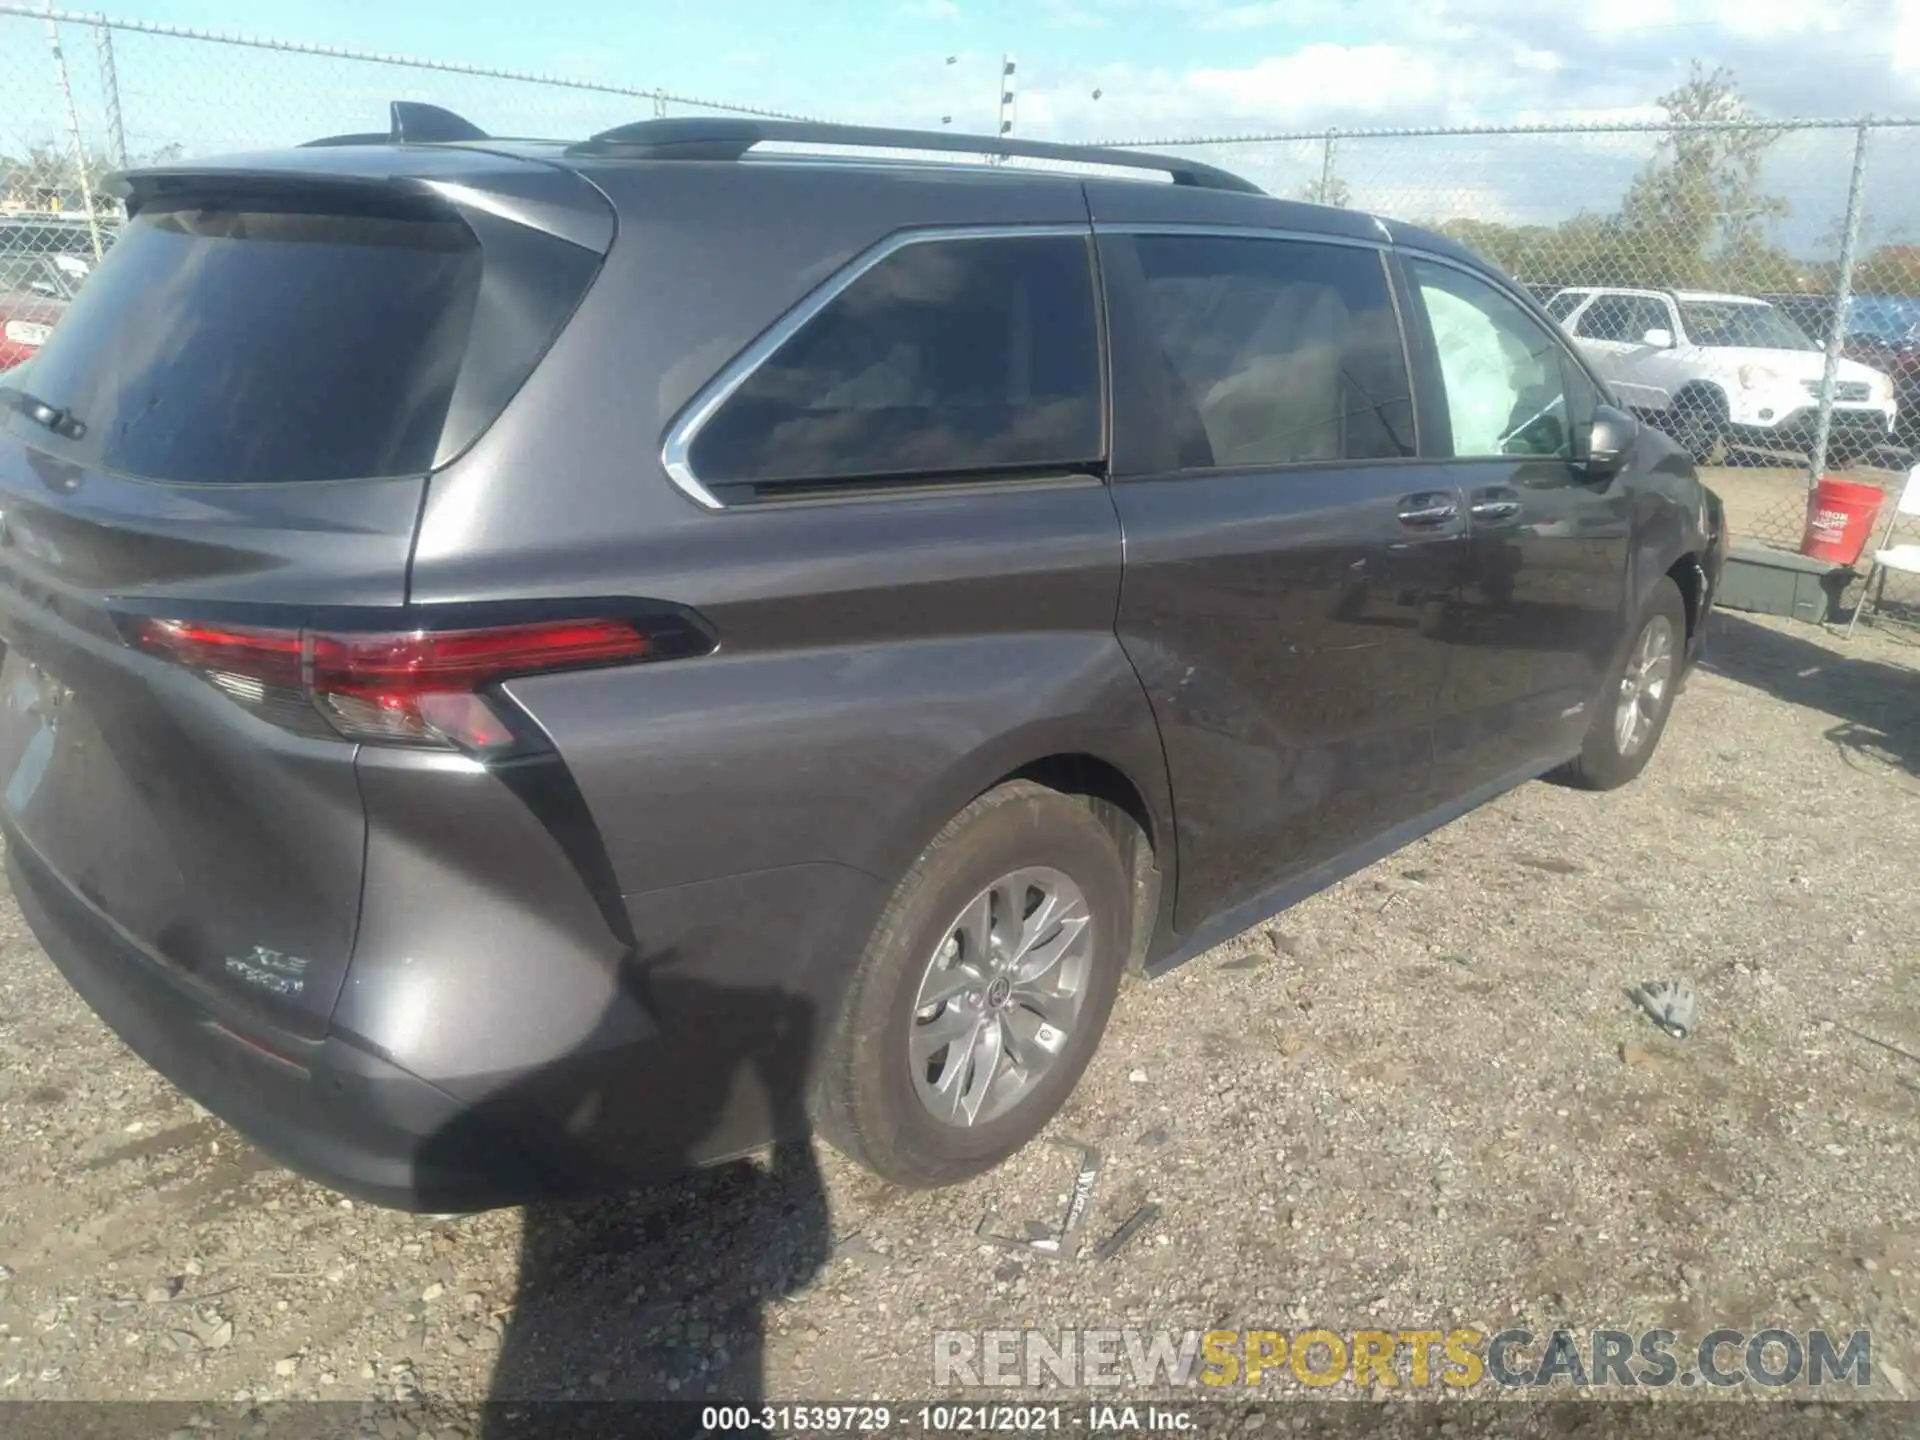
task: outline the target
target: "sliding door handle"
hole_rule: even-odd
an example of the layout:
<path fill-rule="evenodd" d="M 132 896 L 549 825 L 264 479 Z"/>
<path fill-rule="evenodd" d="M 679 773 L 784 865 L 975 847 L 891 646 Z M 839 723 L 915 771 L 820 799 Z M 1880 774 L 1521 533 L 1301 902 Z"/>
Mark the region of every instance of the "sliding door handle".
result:
<path fill-rule="evenodd" d="M 1402 524 L 1412 528 L 1434 528 L 1443 526 L 1459 518 L 1459 509 L 1456 497 L 1451 492 L 1428 492 L 1406 496 L 1400 501 L 1397 517 Z"/>

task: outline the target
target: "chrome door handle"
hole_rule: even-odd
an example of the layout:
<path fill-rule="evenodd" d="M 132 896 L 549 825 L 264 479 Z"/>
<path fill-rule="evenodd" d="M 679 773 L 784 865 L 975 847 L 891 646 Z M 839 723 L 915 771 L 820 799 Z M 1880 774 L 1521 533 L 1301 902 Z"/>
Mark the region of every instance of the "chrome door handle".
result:
<path fill-rule="evenodd" d="M 1457 518 L 1459 511 L 1455 498 L 1444 491 L 1411 495 L 1402 499 L 1397 517 L 1402 524 L 1416 528 L 1430 528 L 1444 525 Z"/>
<path fill-rule="evenodd" d="M 1470 508 L 1470 513 L 1476 520 L 1493 520 L 1513 518 L 1519 515 L 1522 509 L 1521 501 L 1513 500 L 1487 500 L 1474 503 Z"/>

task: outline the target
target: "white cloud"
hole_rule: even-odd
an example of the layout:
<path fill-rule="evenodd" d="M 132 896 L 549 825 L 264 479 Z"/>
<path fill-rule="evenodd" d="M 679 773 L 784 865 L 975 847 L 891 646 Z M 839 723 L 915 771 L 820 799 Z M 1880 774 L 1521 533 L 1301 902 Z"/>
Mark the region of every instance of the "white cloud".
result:
<path fill-rule="evenodd" d="M 1684 81 L 1693 57 L 1730 67 L 1757 113 L 1779 115 L 1920 114 L 1920 0 L 1400 0 L 1378 7 L 1341 0 L 1046 0 L 1053 38 L 1021 54 L 1017 133 L 1034 138 L 1137 141 L 1282 133 L 1306 137 L 1279 143 L 1210 145 L 1193 153 L 1237 171 L 1276 194 L 1297 194 L 1319 175 L 1323 132 L 1491 124 L 1542 125 L 1658 121 L 1657 97 Z M 1335 167 L 1362 206 L 1419 219 L 1447 213 L 1550 223 L 1581 208 L 1607 212 L 1655 149 L 1650 134 L 1575 134 L 1551 138 L 1342 139 Z M 1790 136 L 1768 152 L 1768 184 L 1794 208 L 1781 233 L 1813 254 L 1843 208 L 1850 138 L 1844 131 Z M 919 84 L 865 91 L 851 119 L 924 125 L 952 113 L 955 129 L 991 130 L 993 84 L 978 68 L 953 66 Z M 1873 150 L 1869 229 L 1920 231 L 1920 152 L 1889 136 Z M 1147 21 L 1165 36 L 1156 60 L 1119 60 Z M 1076 25 L 1105 15 L 1109 26 Z"/>
<path fill-rule="evenodd" d="M 1914 81 L 1920 89 L 1920 5 L 1903 6 L 1889 38 L 1889 51 L 1893 67 L 1899 73 Z"/>
<path fill-rule="evenodd" d="M 1319 175 L 1325 132 L 1459 126 L 1658 122 L 1657 97 L 1684 81 L 1693 57 L 1732 68 L 1749 105 L 1760 115 L 1920 114 L 1920 0 L 1825 0 L 1821 9 L 1783 0 L 1547 0 L 1398 0 L 1391 21 L 1356 25 L 1365 13 L 1335 0 L 1310 0 L 1271 15 L 1257 0 L 1152 0 L 1168 20 L 1167 60 L 1159 64 L 1076 63 L 1062 53 L 1024 56 L 1018 132 L 1038 138 L 1149 141 L 1282 134 L 1302 137 L 1280 142 L 1210 144 L 1188 152 L 1242 174 L 1276 195 L 1300 195 Z M 1654 134 L 1575 133 L 1546 137 L 1341 138 L 1334 167 L 1362 208 L 1423 220 L 1469 215 L 1518 223 L 1554 223 L 1581 209 L 1607 213 L 1656 151 Z M 1782 242 L 1809 255 L 1826 248 L 1843 207 L 1850 137 L 1845 131 L 1790 135 L 1769 150 L 1765 183 L 1792 208 L 1775 232 Z M 1873 152 L 1879 189 L 1869 197 L 1871 232 L 1920 234 L 1920 158 L 1908 163 L 1903 140 L 1885 139 Z M 1243 39 L 1244 61 L 1179 64 L 1188 35 L 1225 26 Z M 1291 23 L 1308 9 L 1345 15 L 1339 26 Z"/>
<path fill-rule="evenodd" d="M 1205 10 L 1199 17 L 1199 23 L 1205 29 L 1235 30 L 1256 29 L 1285 22 L 1294 23 L 1294 7 L 1283 0 L 1263 0 L 1263 3 L 1234 4 Z"/>
<path fill-rule="evenodd" d="M 1585 28 L 1602 35 L 1629 34 L 1652 27 L 1671 27 L 1675 22 L 1678 14 L 1674 0 L 1609 0 L 1609 3 L 1595 6 Z"/>
<path fill-rule="evenodd" d="M 1096 0 L 1085 3 L 1081 0 L 1042 0 L 1039 11 L 1043 24 L 1053 30 L 1102 30 L 1108 25 L 1108 11 L 1114 8 L 1111 4 L 1101 4 Z"/>
<path fill-rule="evenodd" d="M 1281 121 L 1303 121 L 1336 107 L 1382 116 L 1433 102 L 1444 85 L 1435 57 L 1413 48 L 1387 44 L 1347 46 L 1319 42 L 1285 55 L 1269 57 L 1248 66 L 1225 69 L 1198 69 L 1187 72 L 1185 82 L 1200 103 L 1236 113 L 1270 115 Z"/>
<path fill-rule="evenodd" d="M 1768 115 L 1920 112 L 1920 0 L 1607 0 L 1402 0 L 1357 44 L 1321 39 L 1289 42 L 1288 30 L 1329 33 L 1318 21 L 1337 12 L 1346 19 L 1333 33 L 1350 32 L 1372 12 L 1339 0 L 1156 0 L 1168 28 L 1168 54 L 1179 54 L 1185 34 L 1227 27 L 1246 32 L 1248 59 L 1234 64 L 1074 64 L 1072 49 L 1094 49 L 1095 41 L 1023 59 L 1021 128 L 1077 139 L 1528 121 L 1539 123 L 1655 118 L 1654 99 L 1683 80 L 1692 56 L 1732 67 L 1751 106 Z"/>
<path fill-rule="evenodd" d="M 1845 5 L 1806 4 L 1798 0 L 1723 0 L 1713 6 L 1712 24 L 1740 36 L 1758 37 L 1791 36 L 1812 32 L 1831 33 L 1852 29 L 1856 18 Z"/>

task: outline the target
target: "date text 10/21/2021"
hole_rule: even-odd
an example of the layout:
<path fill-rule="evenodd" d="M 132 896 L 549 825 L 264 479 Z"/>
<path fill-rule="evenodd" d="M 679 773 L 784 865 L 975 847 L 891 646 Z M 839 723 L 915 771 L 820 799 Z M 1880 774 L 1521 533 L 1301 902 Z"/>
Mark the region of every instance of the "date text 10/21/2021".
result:
<path fill-rule="evenodd" d="M 945 1434 L 1078 1432 L 1095 1433 L 1179 1433 L 1195 1430 L 1197 1422 L 1191 1409 L 1157 1404 L 1098 1403 L 1074 1405 L 1035 1405 L 960 1402 L 896 1406 L 873 1404 L 775 1404 L 702 1407 L 701 1426 L 706 1433 L 749 1432 L 844 1434 Z"/>

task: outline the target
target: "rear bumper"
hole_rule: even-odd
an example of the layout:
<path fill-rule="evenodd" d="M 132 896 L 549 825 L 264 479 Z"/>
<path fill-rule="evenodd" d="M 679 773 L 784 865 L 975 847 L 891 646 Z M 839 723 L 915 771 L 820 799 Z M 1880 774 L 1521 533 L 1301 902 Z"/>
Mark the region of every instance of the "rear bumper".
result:
<path fill-rule="evenodd" d="M 222 1014 L 217 1000 L 164 969 L 134 947 L 42 862 L 10 824 L 5 826 L 7 873 L 29 926 L 66 979 L 133 1051 L 176 1086 L 284 1164 L 324 1185 L 372 1203 L 427 1212 L 480 1209 L 537 1198 L 551 1187 L 508 1133 L 482 1133 L 458 1101 L 406 1071 L 337 1038 L 311 1041 Z"/>
<path fill-rule="evenodd" d="M 592 1033 L 541 1063 L 427 1078 L 390 1060 L 337 1013 L 330 1033 L 313 1040 L 270 1027 L 217 992 L 151 958 L 52 870 L 10 822 L 0 819 L 13 891 L 33 931 L 68 982 L 134 1052 L 183 1091 L 287 1166 L 332 1189 L 383 1206 L 435 1214 L 609 1194 L 807 1134 L 811 1060 L 822 1019 L 834 1010 L 839 967 L 819 967 L 809 989 L 803 955 L 857 955 L 849 934 L 811 934 L 805 916 L 848 916 L 859 933 L 870 927 L 873 883 L 841 867 L 799 867 L 680 887 L 633 900 L 640 929 L 663 937 L 663 947 L 646 966 L 616 966 L 629 980 Z M 442 992 L 431 1029 L 463 1040 L 480 1066 L 543 1028 L 538 999 L 514 991 L 511 1015 L 497 1005 L 503 987 L 482 982 Z M 406 999 L 394 976 L 426 965 L 358 966 L 348 989 Z M 362 1007 L 355 1018 L 403 1020 L 414 1010 L 400 1003 Z M 794 962 L 780 976 L 796 989 L 767 983 L 768 956 Z"/>

